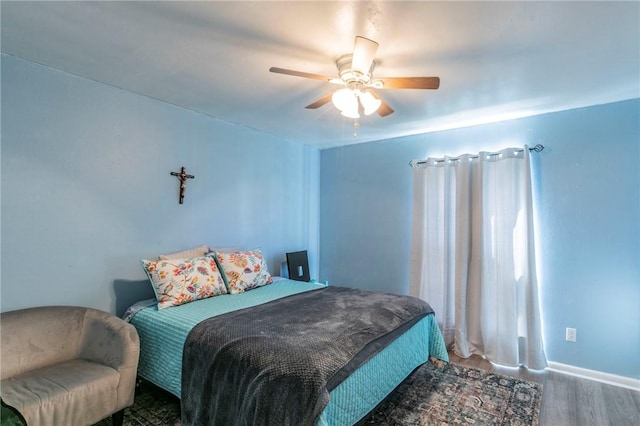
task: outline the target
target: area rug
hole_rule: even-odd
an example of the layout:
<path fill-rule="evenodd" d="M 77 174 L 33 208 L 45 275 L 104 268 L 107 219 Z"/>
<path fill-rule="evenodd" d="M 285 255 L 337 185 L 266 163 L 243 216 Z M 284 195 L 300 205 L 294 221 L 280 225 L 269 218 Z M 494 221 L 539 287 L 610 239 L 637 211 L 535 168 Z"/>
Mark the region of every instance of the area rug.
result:
<path fill-rule="evenodd" d="M 462 366 L 450 364 L 440 370 L 428 362 L 417 370 L 395 390 L 388 399 L 365 423 L 369 425 L 497 425 L 538 425 L 539 414 L 542 396 L 542 385 L 536 383 Z"/>
<path fill-rule="evenodd" d="M 428 362 L 419 368 L 398 387 L 363 424 L 370 425 L 416 426 L 437 425 L 537 425 L 542 395 L 542 385 L 535 383 L 458 365 L 450 364 L 440 369 Z M 149 384 L 142 384 L 133 406 L 125 410 L 124 426 L 180 426 L 179 399 Z M 111 426 L 111 420 L 107 419 L 97 424 L 101 426 Z"/>

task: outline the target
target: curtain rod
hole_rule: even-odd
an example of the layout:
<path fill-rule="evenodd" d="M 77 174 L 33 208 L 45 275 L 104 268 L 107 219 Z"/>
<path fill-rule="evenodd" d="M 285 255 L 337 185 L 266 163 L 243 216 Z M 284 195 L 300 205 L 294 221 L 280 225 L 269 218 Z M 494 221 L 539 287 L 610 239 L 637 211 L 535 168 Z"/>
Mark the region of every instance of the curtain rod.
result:
<path fill-rule="evenodd" d="M 540 152 L 544 150 L 544 146 L 540 144 L 537 144 L 533 147 L 529 148 L 529 151 L 534 151 L 539 153 Z M 425 164 L 428 160 L 424 160 L 418 161 L 414 163 L 414 160 L 410 160 L 412 161 L 409 161 L 409 166 L 412 167 L 415 165 Z M 459 160 L 459 157 L 451 157 L 450 160 L 455 160 L 453 161 Z M 444 162 L 445 160 L 443 159 L 441 160 L 434 160 L 437 162 Z M 499 155 L 499 153 L 491 153 L 488 155 Z M 476 156 L 470 156 L 470 158 L 478 158 L 477 154 Z M 524 148 L 516 151 L 520 152 L 524 150 Z"/>

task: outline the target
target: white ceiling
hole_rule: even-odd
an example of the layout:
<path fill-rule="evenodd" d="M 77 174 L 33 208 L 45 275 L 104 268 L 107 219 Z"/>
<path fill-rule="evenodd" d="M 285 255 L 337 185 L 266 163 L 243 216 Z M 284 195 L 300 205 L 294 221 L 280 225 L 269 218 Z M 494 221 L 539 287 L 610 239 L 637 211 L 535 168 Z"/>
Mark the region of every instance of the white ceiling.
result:
<path fill-rule="evenodd" d="M 324 148 L 469 125 L 640 97 L 640 2 L 407 2 L 391 1 L 357 2 L 326 1 L 316 2 L 15 2 L 1 1 L 2 52 L 72 73 L 290 140 Z M 361 119 L 356 140 L 353 136 L 353 120 L 344 118 L 330 103 L 314 111 L 303 107 L 333 90 L 336 86 L 319 81 L 268 72 L 273 66 L 337 77 L 336 58 L 352 51 L 356 34 L 379 42 L 374 77 L 409 76 L 441 76 L 440 90 L 382 90 L 378 91 L 396 112 L 384 119 L 375 114 Z"/>

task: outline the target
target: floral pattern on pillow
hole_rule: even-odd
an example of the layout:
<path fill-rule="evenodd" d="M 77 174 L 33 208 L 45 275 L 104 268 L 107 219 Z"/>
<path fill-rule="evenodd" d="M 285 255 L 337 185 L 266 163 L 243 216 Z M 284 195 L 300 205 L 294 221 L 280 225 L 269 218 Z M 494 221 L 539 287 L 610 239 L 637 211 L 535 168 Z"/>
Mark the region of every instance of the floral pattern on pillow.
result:
<path fill-rule="evenodd" d="M 159 309 L 180 305 L 194 301 L 228 293 L 221 274 L 213 257 L 209 256 L 187 259 L 140 260 L 152 284 L 158 303 Z"/>
<path fill-rule="evenodd" d="M 232 294 L 239 294 L 257 287 L 263 286 L 273 282 L 264 258 L 260 250 L 252 250 L 229 253 L 216 252 L 215 255 L 219 265 L 228 290 Z"/>

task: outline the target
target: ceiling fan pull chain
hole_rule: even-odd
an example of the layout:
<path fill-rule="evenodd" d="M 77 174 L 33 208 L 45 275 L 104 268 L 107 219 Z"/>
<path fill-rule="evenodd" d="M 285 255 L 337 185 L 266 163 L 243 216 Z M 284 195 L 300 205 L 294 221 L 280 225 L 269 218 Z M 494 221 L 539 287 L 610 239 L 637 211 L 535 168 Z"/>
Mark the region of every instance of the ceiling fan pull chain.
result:
<path fill-rule="evenodd" d="M 360 125 L 357 119 L 354 119 L 354 131 L 353 136 L 355 140 L 357 137 L 357 129 L 358 129 Z"/>

